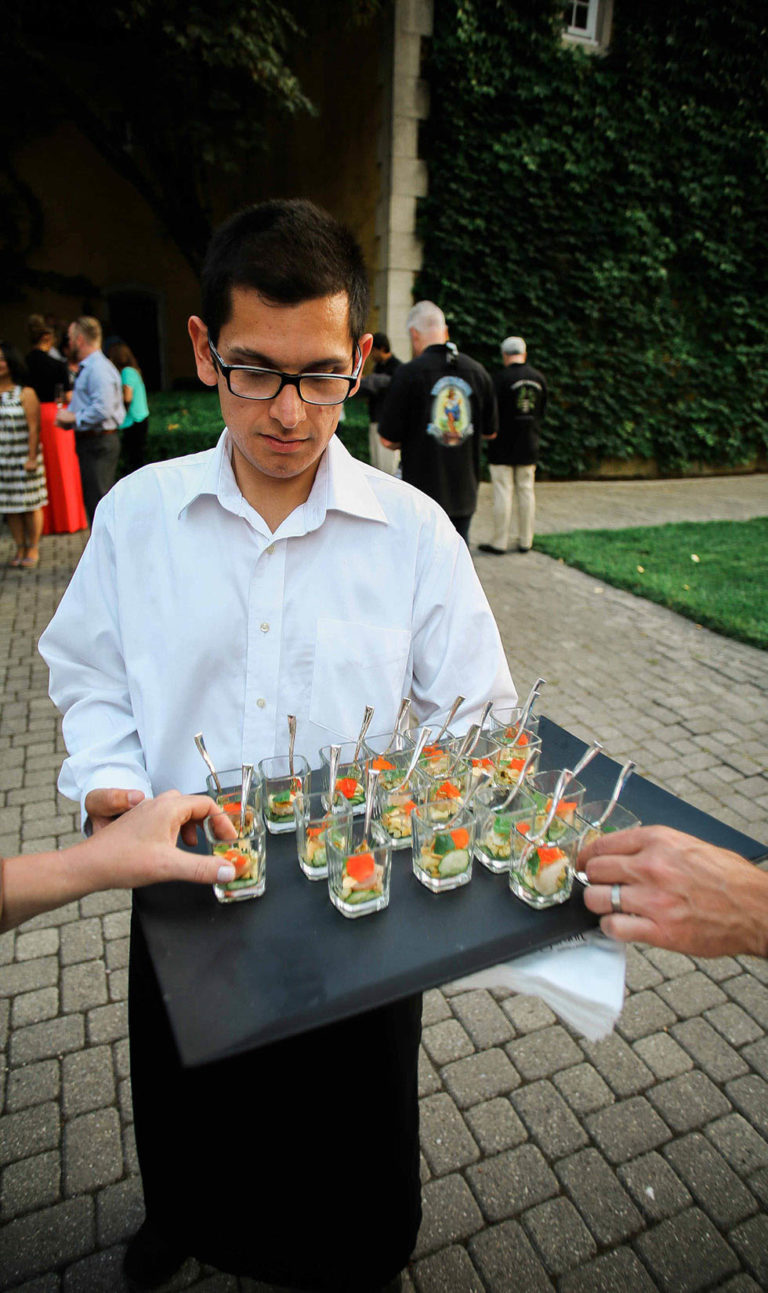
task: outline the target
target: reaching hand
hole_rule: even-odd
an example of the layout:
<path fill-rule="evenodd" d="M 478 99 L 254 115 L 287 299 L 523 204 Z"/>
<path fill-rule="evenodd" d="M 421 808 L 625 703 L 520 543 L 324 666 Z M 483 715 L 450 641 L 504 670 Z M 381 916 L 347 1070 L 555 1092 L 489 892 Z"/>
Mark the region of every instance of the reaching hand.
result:
<path fill-rule="evenodd" d="M 187 843 L 194 843 L 196 836 L 195 825 L 217 809 L 214 801 L 204 796 L 181 795 L 178 791 L 167 791 L 155 799 L 143 802 L 117 818 L 88 843 L 104 873 L 104 887 L 134 887 L 165 880 L 184 880 L 207 884 L 234 878 L 234 869 L 218 857 L 186 853 L 175 846 L 180 830 Z M 227 816 L 220 813 L 215 819 L 223 841 L 234 839 L 237 833 Z M 222 876 L 222 866 L 228 874 Z"/>
<path fill-rule="evenodd" d="M 589 844 L 580 854 L 579 866 L 586 870 L 590 885 L 585 892 L 585 906 L 602 917 L 600 924 L 605 933 L 620 941 L 639 941 L 697 956 L 711 957 L 743 953 L 768 956 L 768 875 L 733 852 L 710 845 L 694 837 L 666 827 L 652 826 L 607 834 Z M 612 912 L 611 895 L 611 886 L 619 885 L 620 912 Z"/>

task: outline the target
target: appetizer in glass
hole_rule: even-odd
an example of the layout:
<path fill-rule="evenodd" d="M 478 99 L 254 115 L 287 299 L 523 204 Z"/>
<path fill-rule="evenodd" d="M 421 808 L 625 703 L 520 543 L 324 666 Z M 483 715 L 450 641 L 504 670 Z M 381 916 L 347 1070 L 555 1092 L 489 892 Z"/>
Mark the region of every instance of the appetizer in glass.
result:
<path fill-rule="evenodd" d="M 413 843 L 412 863 L 414 875 L 424 886 L 437 893 L 467 884 L 472 878 L 472 863 L 475 840 L 475 818 L 469 810 L 461 811 L 444 824 L 435 821 L 429 814 L 428 804 L 414 810 L 412 815 Z"/>
<path fill-rule="evenodd" d="M 263 815 L 268 831 L 272 834 L 295 830 L 295 823 L 293 806 L 297 793 L 309 794 L 311 787 L 311 774 L 306 759 L 300 755 L 295 755 L 291 761 L 287 756 L 278 756 L 261 760 L 258 765 L 262 786 Z"/>
<path fill-rule="evenodd" d="M 371 821 L 366 833 L 365 822 L 349 813 L 335 817 L 327 827 L 325 836 L 328 865 L 328 883 L 331 902 L 346 917 L 355 918 L 381 910 L 387 906 L 389 901 L 391 866 L 391 845 L 386 833 L 378 822 Z"/>
<path fill-rule="evenodd" d="M 266 834 L 261 816 L 251 813 L 250 824 L 241 830 L 240 820 L 227 813 L 227 817 L 240 833 L 234 841 L 222 841 L 217 831 L 215 814 L 204 820 L 205 833 L 215 855 L 235 867 L 235 878 L 230 882 L 213 884 L 214 894 L 220 903 L 234 902 L 261 896 L 265 892 L 266 874 Z"/>

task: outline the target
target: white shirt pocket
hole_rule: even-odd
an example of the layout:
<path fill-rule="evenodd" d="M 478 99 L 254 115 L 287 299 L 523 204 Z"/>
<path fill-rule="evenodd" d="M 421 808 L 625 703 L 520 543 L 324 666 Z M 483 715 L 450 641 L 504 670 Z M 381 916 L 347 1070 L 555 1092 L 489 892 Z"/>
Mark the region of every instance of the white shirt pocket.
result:
<path fill-rule="evenodd" d="M 391 730 L 402 697 L 409 693 L 411 683 L 409 664 L 411 633 L 407 629 L 384 627 L 358 621 L 322 618 L 317 621 L 316 638 L 309 719 L 318 726 L 347 739 L 354 739 L 359 731 L 366 705 L 374 705 L 375 713 L 370 730 L 371 734 Z"/>

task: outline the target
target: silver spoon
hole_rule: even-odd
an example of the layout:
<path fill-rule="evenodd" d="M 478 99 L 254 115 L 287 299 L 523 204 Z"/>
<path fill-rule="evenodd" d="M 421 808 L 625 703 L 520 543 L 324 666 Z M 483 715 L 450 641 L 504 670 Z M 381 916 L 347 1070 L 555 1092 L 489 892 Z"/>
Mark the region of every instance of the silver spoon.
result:
<path fill-rule="evenodd" d="M 412 702 L 410 696 L 402 699 L 400 707 L 395 723 L 391 739 L 382 753 L 382 757 L 386 756 L 390 751 L 398 738 L 402 736 L 402 728 L 409 713 Z"/>
<path fill-rule="evenodd" d="M 470 757 L 474 751 L 482 734 L 483 728 L 493 706 L 493 700 L 486 703 L 481 714 L 479 722 L 471 727 L 465 738 L 465 742 L 462 748 L 462 755 L 459 757 Z"/>
<path fill-rule="evenodd" d="M 246 828 L 246 820 L 247 804 L 250 793 L 253 778 L 254 768 L 252 764 L 243 764 L 241 770 L 241 797 L 240 820 L 240 836 L 244 835 Z"/>
<path fill-rule="evenodd" d="M 469 807 L 471 801 L 484 784 L 485 785 L 492 775 L 491 769 L 481 769 L 479 776 L 470 787 L 463 800 L 450 820 L 453 820 Z"/>
<path fill-rule="evenodd" d="M 330 798 L 329 803 L 332 811 L 334 807 L 336 794 L 336 783 L 341 751 L 340 745 L 331 745 L 329 748 L 329 792 Z"/>
<path fill-rule="evenodd" d="M 517 725 L 517 735 L 512 744 L 517 745 L 520 741 L 525 729 L 525 725 L 532 709 L 533 705 L 538 697 L 540 690 L 545 684 L 545 679 L 539 676 L 534 683 L 523 706 Z"/>
<path fill-rule="evenodd" d="M 503 812 L 508 808 L 524 783 L 529 768 L 535 756 L 536 751 L 532 749 L 526 758 L 517 781 L 513 786 L 508 796 L 494 810 L 494 812 Z"/>
<path fill-rule="evenodd" d="M 213 778 L 219 794 L 223 793 L 221 783 L 215 768 L 205 746 L 202 731 L 194 736 L 196 746 Z"/>
<path fill-rule="evenodd" d="M 391 793 L 397 792 L 403 789 L 407 784 L 418 762 L 424 747 L 431 737 L 431 729 L 427 728 L 421 731 L 417 740 L 409 765 L 401 782 L 392 789 Z"/>
<path fill-rule="evenodd" d="M 292 715 L 288 715 L 289 741 L 289 750 L 288 754 L 289 766 L 289 773 L 292 784 L 294 777 L 294 752 L 296 733 L 296 716 Z"/>
<path fill-rule="evenodd" d="M 367 705 L 365 708 L 364 716 L 351 764 L 357 764 L 361 748 L 374 714 L 374 707 Z"/>
<path fill-rule="evenodd" d="M 606 807 L 598 819 L 587 827 L 580 838 L 579 849 L 588 830 L 595 830 L 599 831 L 610 816 L 629 777 L 636 768 L 636 763 L 629 759 L 621 769 Z M 575 878 L 586 887 L 590 883 L 585 870 L 575 871 Z"/>
<path fill-rule="evenodd" d="M 555 817 L 566 787 L 568 783 L 573 777 L 573 771 L 565 768 L 560 774 L 552 797 L 552 801 L 542 827 L 535 835 L 527 837 L 527 842 L 522 852 L 520 860 L 520 868 L 524 867 L 532 852 L 543 844 L 546 840 L 547 833 Z"/>
<path fill-rule="evenodd" d="M 443 725 L 433 743 L 438 745 L 441 740 L 449 728 L 451 722 L 459 708 L 464 702 L 466 698 L 462 695 L 458 695 L 455 700 Z"/>
<path fill-rule="evenodd" d="M 575 765 L 571 773 L 571 779 L 577 778 L 580 772 L 589 765 L 596 756 L 603 748 L 602 743 L 598 741 L 594 741 Z"/>
<path fill-rule="evenodd" d="M 365 793 L 365 812 L 363 826 L 363 843 L 367 842 L 375 802 L 376 786 L 380 771 L 369 766 L 366 770 Z"/>

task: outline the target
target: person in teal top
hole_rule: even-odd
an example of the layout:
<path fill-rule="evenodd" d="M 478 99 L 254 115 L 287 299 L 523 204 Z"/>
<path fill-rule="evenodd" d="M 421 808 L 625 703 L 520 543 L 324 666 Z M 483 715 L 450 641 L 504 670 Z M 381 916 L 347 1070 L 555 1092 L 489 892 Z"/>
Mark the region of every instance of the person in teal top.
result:
<path fill-rule="evenodd" d="M 120 371 L 123 391 L 123 399 L 126 409 L 126 417 L 120 427 L 123 451 L 128 473 L 132 472 L 144 465 L 149 414 L 146 390 L 139 366 L 129 346 L 121 342 L 110 346 L 108 357 Z"/>

